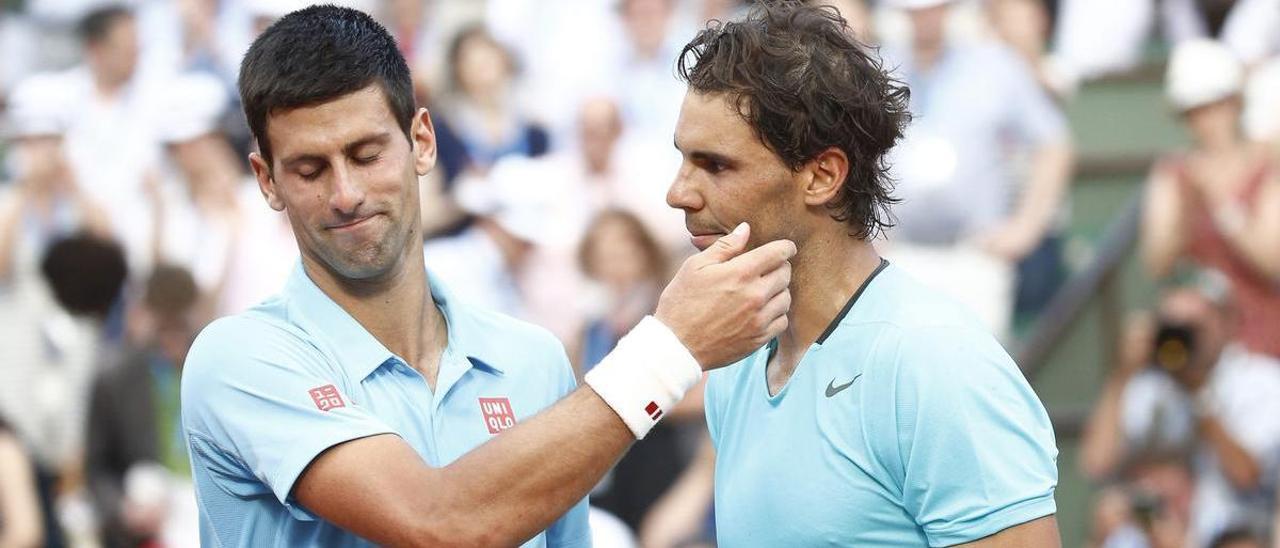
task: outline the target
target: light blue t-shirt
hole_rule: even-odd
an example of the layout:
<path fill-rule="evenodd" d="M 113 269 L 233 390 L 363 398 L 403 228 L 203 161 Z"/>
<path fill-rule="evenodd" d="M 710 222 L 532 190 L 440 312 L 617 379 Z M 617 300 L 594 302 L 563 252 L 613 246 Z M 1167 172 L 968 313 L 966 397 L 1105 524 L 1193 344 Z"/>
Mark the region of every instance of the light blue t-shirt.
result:
<path fill-rule="evenodd" d="M 575 379 L 561 344 L 545 330 L 453 300 L 442 286 L 431 283 L 430 291 L 448 323 L 448 337 L 434 393 L 420 374 L 388 350 L 315 285 L 299 265 L 281 294 L 246 312 L 214 322 L 199 335 L 188 356 L 182 380 L 182 413 L 199 507 L 201 545 L 211 547 L 369 546 L 368 542 L 311 514 L 291 497 L 293 485 L 310 462 L 329 447 L 351 440 L 389 432 L 402 437 L 430 466 L 443 467 L 523 419 L 554 403 L 574 388 Z M 525 546 L 590 546 L 586 498 L 545 531 Z"/>
<path fill-rule="evenodd" d="M 708 426 L 716 447 L 715 506 L 717 538 L 721 546 L 947 546 L 976 540 L 1028 521 L 1055 513 L 1056 449 L 1048 414 L 1014 363 L 993 337 L 981 330 L 979 320 L 883 261 L 880 268 L 850 301 L 819 340 L 809 348 L 786 385 L 770 397 L 765 370 L 773 344 L 759 350 L 742 361 L 710 374 L 705 393 Z"/>

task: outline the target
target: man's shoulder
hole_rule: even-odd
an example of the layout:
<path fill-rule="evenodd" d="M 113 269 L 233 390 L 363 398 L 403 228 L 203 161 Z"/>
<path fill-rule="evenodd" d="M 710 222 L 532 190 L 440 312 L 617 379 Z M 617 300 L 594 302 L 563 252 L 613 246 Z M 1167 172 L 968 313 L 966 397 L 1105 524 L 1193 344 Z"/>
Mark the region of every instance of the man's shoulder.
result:
<path fill-rule="evenodd" d="M 962 331 L 982 330 L 981 320 L 951 297 L 920 282 L 904 269 L 891 264 L 869 282 L 863 293 L 853 305 L 851 312 L 842 323 L 841 327 L 870 324 L 881 324 L 893 332 L 910 332 L 924 330 L 943 330 L 954 329 Z"/>
<path fill-rule="evenodd" d="M 498 338 L 499 343 L 522 343 L 534 345 L 540 349 L 563 350 L 563 345 L 547 328 L 495 311 L 472 305 L 466 302 L 450 303 L 455 309 L 455 318 L 461 314 L 473 329 L 482 329 L 482 332 Z"/>
<path fill-rule="evenodd" d="M 880 359 L 895 362 L 899 367 L 926 364 L 954 365 L 968 361 L 1011 361 L 1007 353 L 976 315 L 949 296 L 919 282 L 908 273 L 891 265 L 874 280 L 860 300 L 854 304 L 853 312 L 831 336 L 839 342 L 873 349 Z M 874 338 L 877 344 L 869 345 L 868 338 Z"/>
<path fill-rule="evenodd" d="M 265 356 L 315 348 L 308 341 L 308 336 L 305 331 L 287 320 L 283 313 L 283 304 L 277 299 L 272 299 L 246 311 L 216 319 L 201 330 L 193 342 L 184 365 L 184 378 L 203 374 L 207 368 L 217 371 L 228 371 L 243 363 Z"/>

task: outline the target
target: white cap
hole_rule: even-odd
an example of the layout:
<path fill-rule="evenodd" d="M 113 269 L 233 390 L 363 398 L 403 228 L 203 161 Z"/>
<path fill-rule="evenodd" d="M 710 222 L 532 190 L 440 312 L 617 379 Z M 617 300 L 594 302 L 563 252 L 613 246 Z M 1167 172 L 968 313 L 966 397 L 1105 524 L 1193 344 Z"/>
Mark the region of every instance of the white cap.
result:
<path fill-rule="evenodd" d="M 931 8 L 949 3 L 953 0 L 888 0 L 887 4 L 891 9 L 906 10 L 919 10 Z"/>
<path fill-rule="evenodd" d="M 9 117 L 6 137 L 15 138 L 62 135 L 69 126 L 70 111 L 74 105 L 71 99 L 71 91 L 63 74 L 45 73 L 31 76 L 20 82 L 11 93 L 8 102 Z"/>
<path fill-rule="evenodd" d="M 188 141 L 214 131 L 218 126 L 219 122 L 229 103 L 227 90 L 216 77 L 203 73 L 186 73 L 176 77 L 169 85 L 163 110 L 159 115 L 159 140 L 168 144 Z"/>
<path fill-rule="evenodd" d="M 1168 65 L 1166 80 L 1166 96 L 1176 109 L 1184 111 L 1215 102 L 1240 93 L 1243 85 L 1244 71 L 1242 63 L 1228 48 L 1216 41 L 1205 39 L 1194 39 L 1182 42 L 1175 46 Z"/>
<path fill-rule="evenodd" d="M 489 218 L 518 239 L 532 243 L 542 243 L 545 233 L 546 218 L 550 205 L 545 190 L 535 183 L 539 166 L 538 161 L 516 156 L 500 159 L 488 172 L 487 176 L 461 178 L 455 190 L 455 197 L 460 208 L 471 214 Z"/>

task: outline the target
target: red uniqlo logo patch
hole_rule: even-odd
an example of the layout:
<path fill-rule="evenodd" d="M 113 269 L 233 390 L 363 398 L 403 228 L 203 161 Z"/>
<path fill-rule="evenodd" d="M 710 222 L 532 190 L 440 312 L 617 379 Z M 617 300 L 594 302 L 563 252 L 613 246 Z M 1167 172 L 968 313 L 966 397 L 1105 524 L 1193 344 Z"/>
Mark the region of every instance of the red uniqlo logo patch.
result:
<path fill-rule="evenodd" d="M 322 411 L 328 411 L 336 408 L 345 407 L 345 403 L 334 385 L 331 384 L 309 390 L 309 393 L 318 408 Z"/>
<path fill-rule="evenodd" d="M 662 417 L 663 412 L 659 405 L 655 402 L 651 401 L 645 408 L 646 413 L 650 416 L 652 420 L 656 421 Z"/>
<path fill-rule="evenodd" d="M 479 402 L 482 412 L 485 424 L 490 434 L 497 434 L 514 426 L 515 422 L 514 414 L 508 398 L 502 397 L 500 398 L 479 398 Z"/>

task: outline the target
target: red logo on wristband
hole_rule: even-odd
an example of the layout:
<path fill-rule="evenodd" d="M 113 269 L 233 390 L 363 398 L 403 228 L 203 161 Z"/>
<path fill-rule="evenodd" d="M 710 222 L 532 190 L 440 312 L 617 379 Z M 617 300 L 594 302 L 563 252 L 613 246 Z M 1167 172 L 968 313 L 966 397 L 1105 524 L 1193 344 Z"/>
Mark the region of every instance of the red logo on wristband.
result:
<path fill-rule="evenodd" d="M 479 398 L 479 401 L 485 423 L 490 434 L 497 434 L 514 426 L 515 422 L 514 414 L 508 398 L 503 397 L 499 398 Z"/>
<path fill-rule="evenodd" d="M 309 390 L 311 396 L 318 409 L 322 411 L 328 411 L 335 408 L 345 407 L 345 403 L 334 385 L 331 384 Z"/>
<path fill-rule="evenodd" d="M 651 401 L 645 408 L 646 413 L 650 416 L 652 420 L 656 421 L 662 417 L 663 412 L 656 402 Z"/>

